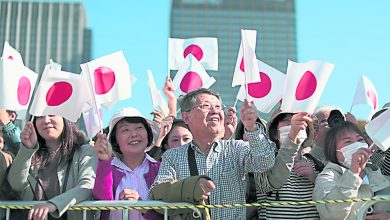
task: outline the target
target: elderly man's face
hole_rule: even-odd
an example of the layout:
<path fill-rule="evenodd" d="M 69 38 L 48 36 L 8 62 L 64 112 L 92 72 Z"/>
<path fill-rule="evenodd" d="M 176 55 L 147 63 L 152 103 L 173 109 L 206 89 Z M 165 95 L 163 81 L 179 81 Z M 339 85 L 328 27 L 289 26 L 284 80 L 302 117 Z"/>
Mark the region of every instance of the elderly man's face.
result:
<path fill-rule="evenodd" d="M 189 125 L 191 132 L 205 132 L 215 134 L 220 134 L 224 132 L 224 113 L 221 101 L 215 96 L 208 94 L 200 94 L 196 96 L 197 101 L 189 112 L 183 112 L 183 120 Z"/>

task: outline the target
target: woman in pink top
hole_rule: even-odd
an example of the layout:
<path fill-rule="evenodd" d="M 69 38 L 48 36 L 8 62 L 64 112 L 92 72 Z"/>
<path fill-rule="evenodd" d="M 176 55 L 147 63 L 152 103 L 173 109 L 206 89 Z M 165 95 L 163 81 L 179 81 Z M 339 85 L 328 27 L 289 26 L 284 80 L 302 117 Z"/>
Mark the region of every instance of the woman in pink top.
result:
<path fill-rule="evenodd" d="M 94 198 L 98 200 L 147 200 L 148 196 L 148 191 L 158 173 L 160 162 L 154 159 L 144 152 L 146 148 L 152 144 L 153 136 L 151 128 L 148 122 L 136 108 L 127 108 L 114 115 L 110 122 L 108 140 L 106 134 L 98 134 L 95 146 L 95 152 L 99 159 L 96 175 L 96 179 L 93 194 Z M 130 219 L 154 219 L 158 217 L 155 213 L 136 211 L 129 211 Z M 122 219 L 122 209 L 115 211 L 103 211 L 100 219 Z M 113 150 L 115 155 L 113 158 Z"/>

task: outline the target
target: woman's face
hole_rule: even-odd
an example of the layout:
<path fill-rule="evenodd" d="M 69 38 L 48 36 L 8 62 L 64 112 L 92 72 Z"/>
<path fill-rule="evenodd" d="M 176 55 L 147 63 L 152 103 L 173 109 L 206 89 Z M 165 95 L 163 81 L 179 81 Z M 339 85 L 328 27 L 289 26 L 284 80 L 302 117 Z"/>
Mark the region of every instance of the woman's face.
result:
<path fill-rule="evenodd" d="M 57 115 L 50 115 L 48 116 L 44 116 L 36 117 L 35 125 L 39 134 L 47 143 L 54 142 L 59 143 L 61 135 L 64 129 L 64 121 L 62 117 Z"/>
<path fill-rule="evenodd" d="M 191 142 L 193 138 L 191 133 L 188 129 L 181 126 L 176 126 L 170 131 L 167 143 L 167 148 L 174 148 L 185 144 Z"/>
<path fill-rule="evenodd" d="M 340 136 L 339 140 L 337 140 L 336 145 L 337 150 L 336 152 L 337 160 L 340 161 L 344 161 L 345 158 L 344 157 L 340 150 L 345 147 L 356 142 L 361 142 L 365 143 L 364 137 L 352 130 L 346 130 L 343 135 Z"/>
<path fill-rule="evenodd" d="M 144 124 L 140 123 L 130 123 L 126 121 L 120 121 L 116 126 L 116 140 L 123 155 L 131 155 L 144 154 L 144 150 L 147 148 L 148 142 L 148 134 Z"/>
<path fill-rule="evenodd" d="M 291 125 L 291 121 L 292 115 L 290 114 L 286 114 L 283 119 L 278 122 L 278 127 L 277 125 L 278 133 L 278 140 L 281 140 L 280 132 L 280 128 L 284 127 L 289 126 Z"/>

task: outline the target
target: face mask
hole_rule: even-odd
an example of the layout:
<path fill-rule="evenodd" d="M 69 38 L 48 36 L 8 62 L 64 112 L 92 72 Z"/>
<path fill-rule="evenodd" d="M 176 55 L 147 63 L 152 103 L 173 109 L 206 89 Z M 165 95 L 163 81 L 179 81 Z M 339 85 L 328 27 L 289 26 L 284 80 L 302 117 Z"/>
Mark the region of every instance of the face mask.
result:
<path fill-rule="evenodd" d="M 352 156 L 355 152 L 361 148 L 368 148 L 368 144 L 364 142 L 357 142 L 353 143 L 344 147 L 340 150 L 335 150 L 341 152 L 344 158 L 344 161 L 340 161 L 345 167 L 350 168 L 351 166 Z"/>
<path fill-rule="evenodd" d="M 288 136 L 290 132 L 291 128 L 291 124 L 290 126 L 286 126 L 279 128 L 280 141 L 281 143 L 285 143 L 288 139 L 289 138 Z M 302 130 L 298 133 L 297 138 L 298 139 L 300 144 L 307 138 L 307 135 L 305 130 Z"/>

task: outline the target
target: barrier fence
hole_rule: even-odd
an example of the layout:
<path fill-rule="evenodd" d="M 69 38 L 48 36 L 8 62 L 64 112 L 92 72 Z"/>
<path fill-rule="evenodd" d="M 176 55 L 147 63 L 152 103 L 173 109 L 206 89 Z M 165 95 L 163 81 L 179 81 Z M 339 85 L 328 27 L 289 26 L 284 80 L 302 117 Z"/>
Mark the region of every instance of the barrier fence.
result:
<path fill-rule="evenodd" d="M 69 210 L 83 211 L 83 219 L 85 220 L 87 211 L 110 210 L 122 210 L 122 219 L 128 220 L 128 210 L 151 210 L 153 209 L 158 210 L 164 209 L 164 219 L 168 220 L 168 209 L 181 209 L 190 208 L 195 212 L 200 213 L 199 209 L 210 208 L 222 208 L 245 207 L 276 206 L 296 205 L 319 204 L 334 204 L 341 203 L 364 202 L 358 213 L 358 220 L 363 219 L 368 208 L 378 202 L 390 202 L 390 195 L 387 196 L 383 196 L 370 198 L 360 198 L 341 200 L 326 200 L 302 202 L 283 202 L 261 203 L 239 204 L 226 204 L 204 205 L 198 205 L 187 203 L 168 203 L 160 201 L 132 201 L 124 200 L 102 201 L 84 201 L 69 208 Z M 42 203 L 42 201 L 0 201 L 0 209 L 6 209 L 6 220 L 9 220 L 11 209 L 31 209 L 35 204 Z"/>

